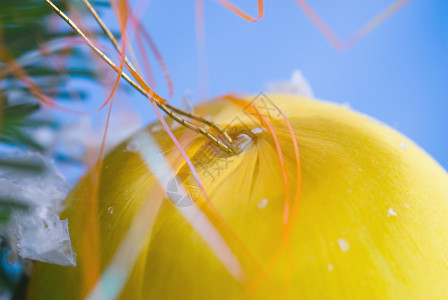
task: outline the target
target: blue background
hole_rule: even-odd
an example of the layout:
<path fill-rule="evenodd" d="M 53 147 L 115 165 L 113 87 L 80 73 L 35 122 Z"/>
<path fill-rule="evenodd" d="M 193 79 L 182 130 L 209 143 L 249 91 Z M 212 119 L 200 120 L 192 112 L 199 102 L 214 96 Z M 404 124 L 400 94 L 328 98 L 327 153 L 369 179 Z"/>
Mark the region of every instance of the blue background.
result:
<path fill-rule="evenodd" d="M 268 83 L 289 79 L 294 70 L 300 69 L 309 82 L 317 98 L 350 105 L 353 109 L 370 115 L 397 129 L 415 141 L 446 168 L 448 167 L 448 143 L 446 139 L 448 126 L 447 109 L 448 81 L 448 0 L 412 0 L 376 28 L 357 44 L 345 51 L 336 50 L 294 0 L 265 1 L 265 17 L 257 23 L 250 23 L 237 16 L 216 2 L 206 0 L 204 4 L 206 40 L 208 98 L 230 92 L 258 93 L 264 91 Z M 153 0 L 148 6 L 142 19 L 160 49 L 172 77 L 175 91 L 174 104 L 185 94 L 196 100 L 204 96 L 200 77 L 196 34 L 195 1 L 183 1 Z M 307 0 L 309 4 L 341 40 L 347 39 L 361 27 L 396 0 L 339 0 L 335 1 Z M 136 94 L 132 97 L 132 103 L 145 117 L 145 123 L 155 119 L 150 104 Z M 254 17 L 257 11 L 256 0 L 232 0 L 235 4 Z M 166 97 L 168 91 L 153 56 L 148 53 L 159 83 L 157 91 Z M 107 23 L 115 22 L 110 15 Z"/>

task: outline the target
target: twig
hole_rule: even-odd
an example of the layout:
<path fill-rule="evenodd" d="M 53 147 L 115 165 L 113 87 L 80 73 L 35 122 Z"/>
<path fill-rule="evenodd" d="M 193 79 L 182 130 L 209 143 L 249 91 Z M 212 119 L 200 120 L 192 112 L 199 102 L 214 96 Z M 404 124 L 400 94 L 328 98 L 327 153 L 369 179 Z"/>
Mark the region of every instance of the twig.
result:
<path fill-rule="evenodd" d="M 92 15 L 100 26 L 103 31 L 112 43 L 116 50 L 120 53 L 121 53 L 121 49 L 117 41 L 112 33 L 105 24 L 97 12 L 93 7 L 88 0 L 82 0 Z M 128 59 L 126 55 L 125 57 L 125 62 L 128 66 L 130 68 L 136 72 L 136 70 Z"/>
<path fill-rule="evenodd" d="M 134 88 L 144 95 L 144 96 L 153 98 L 159 108 L 160 108 L 171 118 L 183 126 L 193 130 L 203 135 L 219 147 L 224 150 L 230 153 L 234 152 L 232 140 L 230 138 L 227 133 L 223 134 L 229 142 L 230 146 L 225 144 L 219 139 L 214 136 L 205 129 L 197 126 L 179 116 L 176 112 L 182 111 L 176 108 L 172 110 L 172 107 L 163 102 L 166 101 L 157 94 L 151 95 L 125 73 L 121 71 L 121 76 Z M 93 44 L 91 41 L 73 21 L 50 0 L 43 0 L 81 37 L 82 37 L 90 48 L 98 55 L 113 69 L 118 73 L 120 69 L 112 60 Z M 219 128 L 218 131 L 225 132 L 215 124 L 198 116 L 190 117 L 197 120 L 200 119 L 208 122 L 215 128 Z M 185 112 L 181 112 L 185 115 L 193 115 Z M 132 65 L 128 65 L 129 68 L 133 69 Z M 118 48 L 117 51 L 119 51 L 118 43 L 115 43 Z M 109 37 L 113 36 L 110 32 L 110 36 L 106 33 Z M 104 30 L 103 26 L 100 25 Z M 103 22 L 101 23 L 105 26 Z"/>
<path fill-rule="evenodd" d="M 175 107 L 167 103 L 164 104 L 171 110 L 179 114 L 195 120 L 205 124 L 213 128 L 223 135 L 229 144 L 233 146 L 233 142 L 227 132 L 216 124 L 204 118 L 182 110 Z M 117 51 L 121 54 L 121 49 L 116 39 L 112 33 L 103 21 L 97 12 L 94 8 L 90 3 L 89 0 L 82 0 L 89 10 L 103 31 L 112 43 Z M 136 72 L 135 68 L 132 65 L 129 61 L 127 57 L 125 57 L 125 62 L 132 70 Z"/>

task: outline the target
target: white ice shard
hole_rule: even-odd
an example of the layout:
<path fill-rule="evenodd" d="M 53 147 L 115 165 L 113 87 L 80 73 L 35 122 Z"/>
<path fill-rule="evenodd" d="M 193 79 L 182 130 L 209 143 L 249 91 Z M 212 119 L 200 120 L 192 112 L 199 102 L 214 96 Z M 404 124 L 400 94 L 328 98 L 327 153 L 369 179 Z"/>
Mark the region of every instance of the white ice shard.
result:
<path fill-rule="evenodd" d="M 13 210 L 11 217 L 5 228 L 0 228 L 3 233 L 9 236 L 11 248 L 17 250 L 20 257 L 67 266 L 76 266 L 76 256 L 72 248 L 68 228 L 68 220 L 59 220 L 59 214 L 63 208 L 61 204 L 69 191 L 69 184 L 62 178 L 45 158 L 38 154 L 16 150 L 12 150 L 8 154 L 0 153 L 0 157 L 26 161 L 32 161 L 43 166 L 43 171 L 32 171 L 6 167 L 0 167 L 0 201 L 6 199 L 19 205 L 23 204 L 27 209 L 17 209 Z"/>

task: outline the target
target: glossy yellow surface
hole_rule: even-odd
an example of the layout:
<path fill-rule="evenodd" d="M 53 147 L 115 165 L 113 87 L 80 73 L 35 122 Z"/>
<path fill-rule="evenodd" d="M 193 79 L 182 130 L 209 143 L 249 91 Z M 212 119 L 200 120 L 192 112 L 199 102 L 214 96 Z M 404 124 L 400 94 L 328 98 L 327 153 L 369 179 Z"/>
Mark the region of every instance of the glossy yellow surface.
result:
<path fill-rule="evenodd" d="M 298 142 L 301 160 L 302 181 L 299 208 L 289 242 L 274 259 L 285 232 L 282 222 L 285 197 L 283 177 L 276 148 L 269 130 L 255 130 L 253 139 L 239 155 L 228 157 L 207 144 L 207 140 L 182 128 L 175 129 L 174 134 L 185 142 L 188 155 L 195 164 L 204 187 L 216 208 L 229 226 L 220 220 L 201 195 L 195 202 L 226 241 L 242 268 L 241 276 L 234 276 L 171 201 L 164 199 L 154 225 L 147 235 L 132 271 L 119 299 L 448 299 L 448 177 L 446 172 L 414 143 L 390 128 L 349 109 L 332 104 L 293 96 L 275 95 L 261 96 L 252 102 L 273 126 L 282 148 L 293 202 L 296 191 L 296 164 L 293 145 L 284 120 L 275 110 L 263 108 L 272 101 L 285 113 L 292 125 Z M 105 159 L 99 195 L 98 216 L 100 223 L 100 258 L 96 258 L 102 270 L 108 265 L 129 227 L 147 199 L 157 202 L 163 193 L 142 157 L 161 157 L 156 153 L 148 153 L 139 141 L 141 134 L 151 134 L 177 174 L 188 174 L 188 168 L 165 132 L 152 125 L 111 152 Z M 38 263 L 33 274 L 28 294 L 28 299 L 83 299 L 91 286 L 85 287 L 84 276 L 91 266 L 83 265 L 83 256 L 93 255 L 83 252 L 85 221 L 90 183 L 84 178 L 68 197 L 63 218 L 68 218 L 73 245 L 78 257 L 78 266 L 74 268 Z M 218 124 L 230 124 L 234 136 L 249 135 L 252 129 L 265 127 L 245 110 L 229 101 L 217 99 L 196 109 L 199 115 L 210 115 Z M 185 181 L 187 189 L 197 187 L 191 177 Z M 209 150 L 205 159 L 203 150 Z"/>

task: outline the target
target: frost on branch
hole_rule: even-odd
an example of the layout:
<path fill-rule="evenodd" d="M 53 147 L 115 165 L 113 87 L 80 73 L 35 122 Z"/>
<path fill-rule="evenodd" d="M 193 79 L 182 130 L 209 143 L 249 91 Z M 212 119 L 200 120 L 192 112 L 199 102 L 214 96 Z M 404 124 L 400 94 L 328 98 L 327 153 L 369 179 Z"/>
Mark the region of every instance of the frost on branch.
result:
<path fill-rule="evenodd" d="M 0 225 L 0 234 L 7 237 L 13 252 L 24 258 L 67 266 L 76 266 L 76 256 L 71 246 L 68 228 L 68 220 L 59 220 L 59 214 L 63 208 L 61 204 L 65 198 L 70 188 L 68 184 L 44 158 L 38 154 L 18 150 L 8 151 L 8 154 L 0 153 L 1 157 L 19 161 L 27 161 L 42 166 L 40 171 L 16 168 L 0 167 L 0 199 L 5 199 L 14 207 L 18 207 L 22 209 L 12 209 L 9 221 L 4 224 Z"/>

